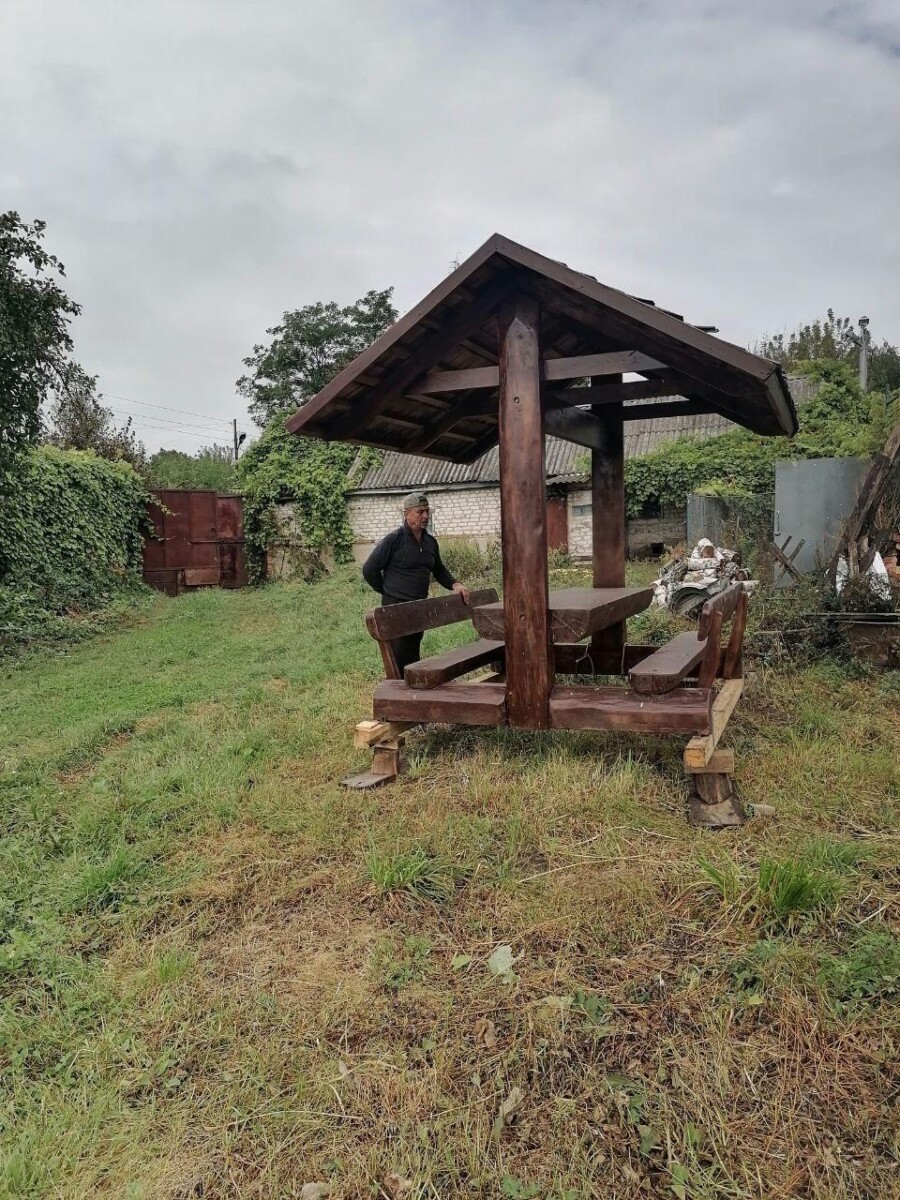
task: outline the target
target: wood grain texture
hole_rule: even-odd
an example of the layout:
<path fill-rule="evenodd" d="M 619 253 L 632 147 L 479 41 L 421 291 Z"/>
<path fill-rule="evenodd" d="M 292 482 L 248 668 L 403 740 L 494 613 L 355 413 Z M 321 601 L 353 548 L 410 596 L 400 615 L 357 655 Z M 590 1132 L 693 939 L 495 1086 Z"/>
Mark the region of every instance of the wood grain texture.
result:
<path fill-rule="evenodd" d="M 743 679 L 734 679 L 725 682 L 712 703 L 710 731 L 706 736 L 694 736 L 684 750 L 684 764 L 686 771 L 690 772 L 705 767 L 709 762 L 739 699 L 743 689 Z"/>
<path fill-rule="evenodd" d="M 423 690 L 410 688 L 401 680 L 384 680 L 376 686 L 373 702 L 373 712 L 376 718 L 385 721 L 407 721 L 417 723 L 443 722 L 476 725 L 495 726 L 506 724 L 506 686 L 502 683 L 470 683 L 450 682 L 433 689 Z"/>
<path fill-rule="evenodd" d="M 574 643 L 554 642 L 555 674 L 593 674 L 602 675 L 624 675 L 632 667 L 656 651 L 658 647 L 651 645 L 626 645 L 621 653 L 599 651 L 584 643 Z M 585 659 L 585 654 L 590 655 L 590 664 Z"/>
<path fill-rule="evenodd" d="M 503 641 L 480 639 L 474 642 L 421 660 L 407 667 L 404 675 L 407 686 L 422 689 L 433 688 L 490 663 L 503 664 L 505 653 Z"/>
<path fill-rule="evenodd" d="M 414 633 L 422 632 L 472 618 L 477 606 L 497 602 L 497 593 L 495 589 L 480 589 L 470 592 L 470 602 L 467 606 L 456 593 L 443 596 L 429 597 L 423 600 L 379 607 L 367 613 L 365 619 L 367 628 L 372 637 L 381 640 L 388 640 Z"/>
<path fill-rule="evenodd" d="M 527 728 L 546 728 L 549 723 L 548 699 L 554 678 L 548 609 L 548 583 L 544 433 L 544 416 L 541 396 L 540 315 L 536 302 L 522 296 L 503 308 L 499 317 L 500 379 L 499 422 L 499 448 L 503 577 L 506 616 L 505 628 L 508 719 L 511 725 Z"/>
<path fill-rule="evenodd" d="M 736 609 L 733 617 L 730 637 L 725 652 L 722 673 L 725 680 L 740 677 L 743 673 L 742 647 L 746 625 L 749 597 L 747 593 L 743 592 Z"/>
<path fill-rule="evenodd" d="M 691 675 L 706 654 L 706 641 L 700 641 L 694 632 L 689 631 L 678 635 L 635 666 L 629 672 L 629 683 L 636 692 L 649 695 L 664 694 L 671 691 Z"/>
<path fill-rule="evenodd" d="M 722 620 L 727 621 L 735 612 L 744 590 L 740 583 L 735 583 L 720 592 L 705 602 L 702 608 L 698 625 L 698 636 L 705 639 L 708 635 L 713 614 L 717 613 L 721 614 Z"/>
<path fill-rule="evenodd" d="M 696 688 L 676 690 L 664 696 L 641 696 L 624 687 L 576 686 L 554 687 L 550 699 L 551 728 L 563 729 L 614 730 L 666 734 L 705 734 L 711 727 L 711 694 L 709 690 Z"/>
<path fill-rule="evenodd" d="M 646 609 L 652 600 L 653 589 L 642 587 L 620 587 L 592 589 L 573 588 L 556 590 L 548 593 L 551 635 L 554 642 L 576 642 Z M 473 612 L 473 624 L 482 637 L 492 637 L 509 642 L 509 620 L 504 601 L 479 606 Z M 617 661 L 621 661 L 621 649 L 619 649 Z"/>
<path fill-rule="evenodd" d="M 358 722 L 354 730 L 354 747 L 359 748 L 366 748 L 377 743 L 389 741 L 397 738 L 416 726 L 407 722 L 395 723 L 380 721 L 372 719 Z"/>

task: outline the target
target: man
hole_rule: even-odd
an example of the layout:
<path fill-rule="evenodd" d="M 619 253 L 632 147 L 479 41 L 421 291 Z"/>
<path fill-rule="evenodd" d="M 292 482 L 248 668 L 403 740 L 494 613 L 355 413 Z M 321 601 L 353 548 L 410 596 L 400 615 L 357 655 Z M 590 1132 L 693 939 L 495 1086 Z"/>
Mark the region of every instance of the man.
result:
<path fill-rule="evenodd" d="M 404 520 L 399 528 L 385 536 L 374 548 L 362 568 L 364 579 L 381 596 L 383 606 L 427 598 L 431 575 L 444 587 L 460 595 L 466 605 L 470 599 L 470 590 L 454 579 L 442 561 L 437 541 L 427 530 L 430 512 L 428 497 L 422 493 L 410 493 L 403 500 Z M 422 632 L 395 639 L 392 644 L 401 672 L 408 665 L 419 660 Z"/>

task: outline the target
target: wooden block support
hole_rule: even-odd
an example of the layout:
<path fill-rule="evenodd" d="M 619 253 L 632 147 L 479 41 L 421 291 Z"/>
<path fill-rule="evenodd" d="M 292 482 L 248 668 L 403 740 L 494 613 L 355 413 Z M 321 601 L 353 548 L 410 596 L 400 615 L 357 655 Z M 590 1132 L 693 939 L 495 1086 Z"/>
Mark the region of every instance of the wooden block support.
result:
<path fill-rule="evenodd" d="M 690 774 L 722 774 L 733 775 L 735 770 L 735 755 L 732 749 L 719 749 L 714 750 L 709 760 L 705 766 L 691 768 Z"/>
<path fill-rule="evenodd" d="M 703 736 L 696 736 L 689 741 L 684 752 L 684 764 L 686 771 L 691 773 L 702 771 L 709 763 L 720 739 L 743 691 L 743 678 L 736 678 L 725 682 L 712 704 L 711 733 Z"/>
<path fill-rule="evenodd" d="M 364 720 L 355 725 L 354 736 L 354 748 L 361 749 L 372 746 L 377 743 L 390 741 L 415 728 L 415 723 L 399 722 L 390 722 L 375 720 Z"/>

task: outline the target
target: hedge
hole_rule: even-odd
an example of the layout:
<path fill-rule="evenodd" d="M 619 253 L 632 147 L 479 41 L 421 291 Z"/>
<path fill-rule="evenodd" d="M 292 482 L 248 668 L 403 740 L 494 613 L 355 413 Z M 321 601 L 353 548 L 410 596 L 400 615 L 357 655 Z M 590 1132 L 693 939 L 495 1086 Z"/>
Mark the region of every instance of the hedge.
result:
<path fill-rule="evenodd" d="M 102 459 L 89 452 L 66 451 L 43 445 L 19 457 L 11 470 L 0 477 L 0 586 L 7 595 L 22 595 L 49 612 L 58 614 L 99 608 L 140 582 L 142 542 L 147 520 L 147 493 L 143 482 L 129 464 Z"/>

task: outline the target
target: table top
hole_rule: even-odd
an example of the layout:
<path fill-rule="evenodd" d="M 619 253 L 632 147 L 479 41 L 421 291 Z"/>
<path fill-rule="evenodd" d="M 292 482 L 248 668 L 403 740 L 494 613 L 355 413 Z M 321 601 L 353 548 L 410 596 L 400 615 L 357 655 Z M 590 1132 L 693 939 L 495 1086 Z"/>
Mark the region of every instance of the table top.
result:
<path fill-rule="evenodd" d="M 551 635 L 554 642 L 577 641 L 619 622 L 647 608 L 652 600 L 653 587 L 622 587 L 618 588 L 568 588 L 549 591 L 549 607 L 551 618 Z M 497 602 L 473 609 L 472 618 L 476 629 L 483 637 L 501 638 L 505 636 L 503 602 Z"/>

